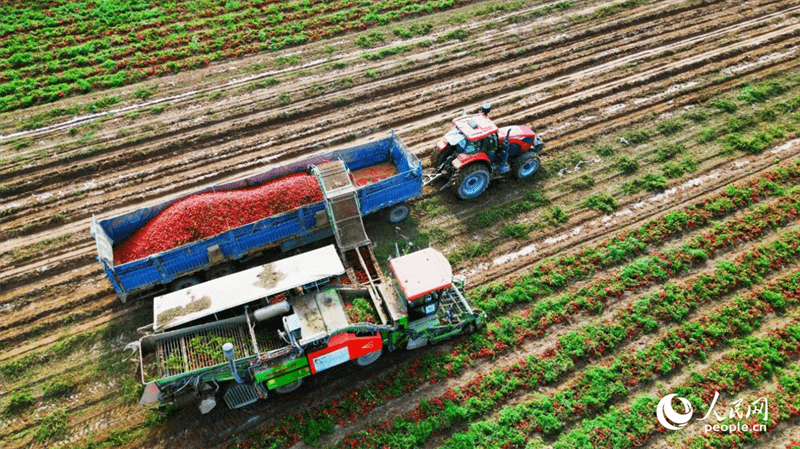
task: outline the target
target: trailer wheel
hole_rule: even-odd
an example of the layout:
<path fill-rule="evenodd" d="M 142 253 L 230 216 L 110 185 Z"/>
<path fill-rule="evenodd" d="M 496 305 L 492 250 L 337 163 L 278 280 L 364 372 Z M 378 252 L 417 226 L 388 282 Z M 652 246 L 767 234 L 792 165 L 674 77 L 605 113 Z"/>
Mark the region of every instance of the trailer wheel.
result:
<path fill-rule="evenodd" d="M 365 355 L 364 355 L 354 360 L 355 363 L 360 366 L 367 366 L 373 363 L 379 359 L 382 354 L 382 349 L 379 350 Z"/>
<path fill-rule="evenodd" d="M 198 277 L 191 276 L 185 277 L 174 281 L 171 286 L 171 291 L 176 291 L 181 290 L 198 284 L 202 281 Z"/>
<path fill-rule="evenodd" d="M 388 213 L 388 220 L 392 223 L 398 223 L 404 221 L 408 216 L 410 212 L 410 209 L 408 205 L 404 203 L 399 203 L 390 209 Z"/>
<path fill-rule="evenodd" d="M 302 384 L 302 378 L 295 381 L 285 385 L 278 387 L 274 389 L 275 392 L 281 394 L 287 394 L 292 392 L 298 389 Z"/>
<path fill-rule="evenodd" d="M 224 264 L 220 264 L 210 268 L 206 272 L 206 279 L 208 280 L 215 279 L 229 275 L 234 273 L 233 267 L 230 264 L 226 263 Z"/>

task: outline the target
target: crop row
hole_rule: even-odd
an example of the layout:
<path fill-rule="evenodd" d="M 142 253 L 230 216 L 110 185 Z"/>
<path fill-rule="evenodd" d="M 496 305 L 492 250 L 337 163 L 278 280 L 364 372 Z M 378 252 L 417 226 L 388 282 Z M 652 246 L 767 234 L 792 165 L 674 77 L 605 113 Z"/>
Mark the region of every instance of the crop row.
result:
<path fill-rule="evenodd" d="M 726 187 L 723 192 L 679 211 L 673 211 L 634 230 L 625 231 L 596 246 L 585 249 L 576 254 L 544 260 L 523 277 L 512 278 L 504 282 L 471 290 L 469 298 L 490 316 L 498 316 L 511 304 L 515 303 L 513 288 L 524 289 L 526 297 L 531 300 L 550 294 L 570 281 L 589 277 L 598 270 L 610 267 L 630 260 L 642 254 L 648 245 L 658 246 L 688 230 L 699 228 L 734 211 L 747 207 L 766 197 L 784 194 L 780 185 L 794 183 L 800 180 L 800 162 L 794 162 L 766 172 L 757 179 Z"/>
<path fill-rule="evenodd" d="M 670 293 L 652 294 L 616 312 L 612 320 L 599 325 L 589 325 L 560 337 L 557 345 L 539 356 L 531 356 L 509 367 L 493 370 L 485 376 L 477 376 L 462 388 L 449 390 L 442 396 L 425 401 L 406 417 L 399 417 L 390 422 L 371 425 L 368 430 L 346 437 L 338 447 L 414 447 L 423 444 L 434 431 L 443 431 L 464 420 L 472 421 L 489 412 L 502 401 L 522 390 L 553 382 L 560 376 L 576 369 L 576 364 L 589 361 L 610 351 L 630 338 L 643 332 L 652 332 L 658 328 L 658 320 L 680 322 L 700 305 L 708 303 L 741 287 L 751 286 L 763 276 L 780 269 L 782 265 L 791 264 L 800 253 L 800 230 L 783 234 L 779 240 L 760 246 L 737 257 L 735 263 L 720 263 L 714 274 L 702 274 L 689 280 L 682 286 L 668 285 L 663 289 Z"/>
<path fill-rule="evenodd" d="M 625 291 L 642 289 L 657 282 L 662 282 L 713 256 L 716 251 L 732 246 L 737 243 L 756 239 L 770 229 L 778 229 L 800 218 L 800 190 L 795 189 L 793 193 L 770 205 L 758 207 L 755 211 L 715 226 L 713 230 L 698 236 L 683 245 L 664 252 L 658 252 L 654 256 L 641 258 L 623 267 L 619 272 L 595 281 L 590 285 L 550 299 L 539 300 L 531 309 L 514 316 L 499 318 L 503 325 L 496 331 L 490 328 L 487 334 L 491 337 L 497 336 L 502 343 L 495 346 L 502 351 L 503 345 L 533 334 L 542 335 L 548 327 L 565 321 L 580 312 L 601 313 L 607 300 L 622 297 Z M 505 297 L 508 305 L 531 301 L 528 285 L 523 282 L 521 286 L 510 288 Z M 484 347 L 477 349 L 482 356 L 493 356 L 494 349 Z M 678 315 L 679 309 L 672 312 Z"/>
<path fill-rule="evenodd" d="M 160 26 L 142 30 L 124 27 L 124 34 L 106 30 L 106 34 L 85 39 L 69 35 L 61 38 L 47 37 L 52 44 L 46 44 L 41 36 L 29 35 L 24 43 L 9 38 L 0 42 L 0 112 L 40 103 L 49 102 L 76 92 L 87 92 L 96 88 L 118 87 L 153 76 L 199 67 L 215 61 L 287 47 L 401 19 L 408 16 L 417 16 L 447 9 L 470 0 L 383 0 L 368 7 L 346 2 L 340 3 L 345 9 L 325 15 L 303 10 L 288 14 L 266 14 L 254 8 L 236 13 L 236 17 L 209 17 L 170 26 L 161 19 L 154 21 Z M 318 4 L 315 8 L 328 8 Z"/>
<path fill-rule="evenodd" d="M 775 310 L 785 311 L 796 307 L 800 298 L 800 270 L 760 291 L 732 299 L 727 305 L 718 309 L 710 316 L 704 316 L 669 331 L 646 349 L 621 355 L 607 365 L 591 367 L 568 385 L 552 395 L 541 395 L 535 399 L 500 411 L 498 419 L 473 423 L 468 431 L 456 434 L 448 442 L 447 447 L 465 447 L 467 441 L 481 441 L 486 447 L 499 447 L 509 444 L 517 446 L 524 444 L 533 433 L 557 434 L 567 425 L 608 409 L 611 404 L 627 396 L 633 387 L 651 381 L 654 375 L 663 376 L 672 373 L 692 359 L 703 358 L 705 353 L 734 339 L 746 336 L 761 325 L 766 315 Z M 498 429 L 485 437 L 487 429 Z"/>
<path fill-rule="evenodd" d="M 797 417 L 800 412 L 800 366 L 796 363 L 788 368 L 791 372 L 782 375 L 779 379 L 779 383 L 775 386 L 775 390 L 760 394 L 749 403 L 764 400 L 768 407 L 769 413 L 766 420 L 752 419 L 745 423 L 752 427 L 753 424 L 765 424 L 768 431 L 772 431 L 778 424 Z M 690 439 L 684 443 L 684 446 L 694 449 L 721 449 L 739 446 L 757 441 L 763 436 L 763 432 L 745 432 L 737 431 L 733 432 L 711 431 Z M 800 443 L 794 441 L 786 447 L 787 449 L 800 447 Z M 771 364 L 768 373 L 774 373 L 779 365 Z M 725 419 L 723 423 L 728 425 L 735 424 L 735 420 Z M 793 329 L 787 329 L 788 332 Z"/>
<path fill-rule="evenodd" d="M 523 324 L 503 320 L 500 326 L 493 325 L 487 336 L 475 336 L 469 344 L 462 344 L 451 354 L 435 357 L 431 356 L 400 369 L 398 375 L 379 383 L 375 387 L 352 392 L 340 400 L 329 403 L 319 409 L 301 416 L 292 417 L 285 420 L 271 432 L 263 436 L 263 443 L 277 439 L 281 441 L 295 441 L 302 435 L 314 435 L 318 433 L 306 430 L 322 427 L 330 429 L 336 421 L 342 424 L 348 420 L 355 420 L 357 413 L 366 413 L 373 409 L 378 403 L 406 393 L 431 379 L 434 381 L 454 375 L 475 357 L 483 357 L 490 356 L 507 348 L 509 344 L 520 343 L 515 341 L 505 342 L 499 338 L 518 333 L 522 336 L 535 336 L 530 329 L 523 329 Z M 791 215 L 787 210 L 786 214 Z"/>
<path fill-rule="evenodd" d="M 734 342 L 736 350 L 710 366 L 701 373 L 695 373 L 690 380 L 673 388 L 671 392 L 689 400 L 699 416 L 704 416 L 716 392 L 738 393 L 747 385 L 758 386 L 784 367 L 800 353 L 800 326 L 796 320 L 785 328 L 773 331 L 763 339 L 747 338 Z M 564 435 L 552 446 L 556 449 L 608 448 L 619 449 L 639 446 L 650 440 L 654 435 L 666 431 L 654 418 L 658 398 L 645 396 L 636 399 L 630 406 L 622 410 L 614 408 L 597 418 L 583 421 L 579 428 Z M 782 420 L 797 416 L 798 375 L 796 372 L 780 380 L 789 387 L 792 394 L 789 404 L 783 405 L 775 414 L 775 409 L 770 407 L 769 414 L 774 419 Z M 725 445 L 715 445 L 710 447 L 733 447 L 728 440 Z M 694 447 L 706 447 L 704 439 Z M 751 418 L 748 424 L 752 424 L 755 419 Z M 773 421 L 768 428 L 775 426 Z M 692 421 L 696 426 L 701 424 Z"/>
<path fill-rule="evenodd" d="M 106 2 L 99 4 L 70 1 L 68 4 L 47 9 L 35 8 L 16 8 L 0 7 L 0 41 L 23 44 L 30 35 L 51 39 L 66 36 L 80 36 L 85 41 L 94 37 L 129 33 L 135 30 L 150 29 L 170 25 L 168 31 L 179 31 L 210 23 L 245 22 L 259 16 L 267 16 L 271 24 L 296 17 L 318 16 L 342 10 L 360 8 L 376 14 L 382 12 L 402 9 L 410 4 L 408 0 L 388 0 L 365 3 L 354 0 L 323 1 L 319 0 L 298 0 L 292 1 L 266 0 L 214 1 L 197 4 L 190 2 L 162 2 L 154 9 L 151 2 L 131 0 L 126 2 Z"/>

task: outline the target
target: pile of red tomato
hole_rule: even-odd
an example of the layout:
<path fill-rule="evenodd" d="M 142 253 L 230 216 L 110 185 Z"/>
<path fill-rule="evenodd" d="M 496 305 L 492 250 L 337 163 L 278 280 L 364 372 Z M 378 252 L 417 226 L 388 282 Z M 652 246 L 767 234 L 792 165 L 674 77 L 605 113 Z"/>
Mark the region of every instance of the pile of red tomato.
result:
<path fill-rule="evenodd" d="M 115 265 L 136 260 L 229 230 L 253 222 L 322 200 L 322 194 L 316 177 L 304 173 L 296 173 L 266 182 L 256 187 L 242 189 L 199 193 L 179 200 L 170 205 L 114 248 Z"/>

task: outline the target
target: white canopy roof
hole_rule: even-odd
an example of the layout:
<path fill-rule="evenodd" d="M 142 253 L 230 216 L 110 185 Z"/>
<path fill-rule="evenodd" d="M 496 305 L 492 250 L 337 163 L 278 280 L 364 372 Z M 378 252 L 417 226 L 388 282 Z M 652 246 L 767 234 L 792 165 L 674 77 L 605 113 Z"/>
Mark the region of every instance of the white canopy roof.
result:
<path fill-rule="evenodd" d="M 432 248 L 425 248 L 390 261 L 390 266 L 403 293 L 408 301 L 413 301 L 427 294 L 450 286 L 452 282 L 452 270 L 449 262 L 443 254 Z"/>
<path fill-rule="evenodd" d="M 154 298 L 154 330 L 173 328 L 200 318 L 329 277 L 343 275 L 345 270 L 333 244 L 319 249 L 261 266 L 242 271 L 161 296 Z"/>

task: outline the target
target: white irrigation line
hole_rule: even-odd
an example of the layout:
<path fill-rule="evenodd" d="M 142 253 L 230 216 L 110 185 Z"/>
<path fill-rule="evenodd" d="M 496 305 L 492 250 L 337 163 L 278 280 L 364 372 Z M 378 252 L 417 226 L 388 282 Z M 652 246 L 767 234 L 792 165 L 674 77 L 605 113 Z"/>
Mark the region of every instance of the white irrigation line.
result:
<path fill-rule="evenodd" d="M 271 71 L 242 78 L 236 78 L 224 84 L 167 97 L 97 113 L 77 117 L 61 123 L 31 130 L 27 130 L 5 135 L 0 135 L 0 141 L 48 132 L 62 130 L 106 116 L 123 113 L 171 101 L 179 100 L 199 94 L 231 87 L 252 81 L 297 69 L 297 67 L 292 67 L 284 69 Z M 298 68 L 305 68 L 321 64 L 327 60 L 319 59 L 306 63 Z"/>

